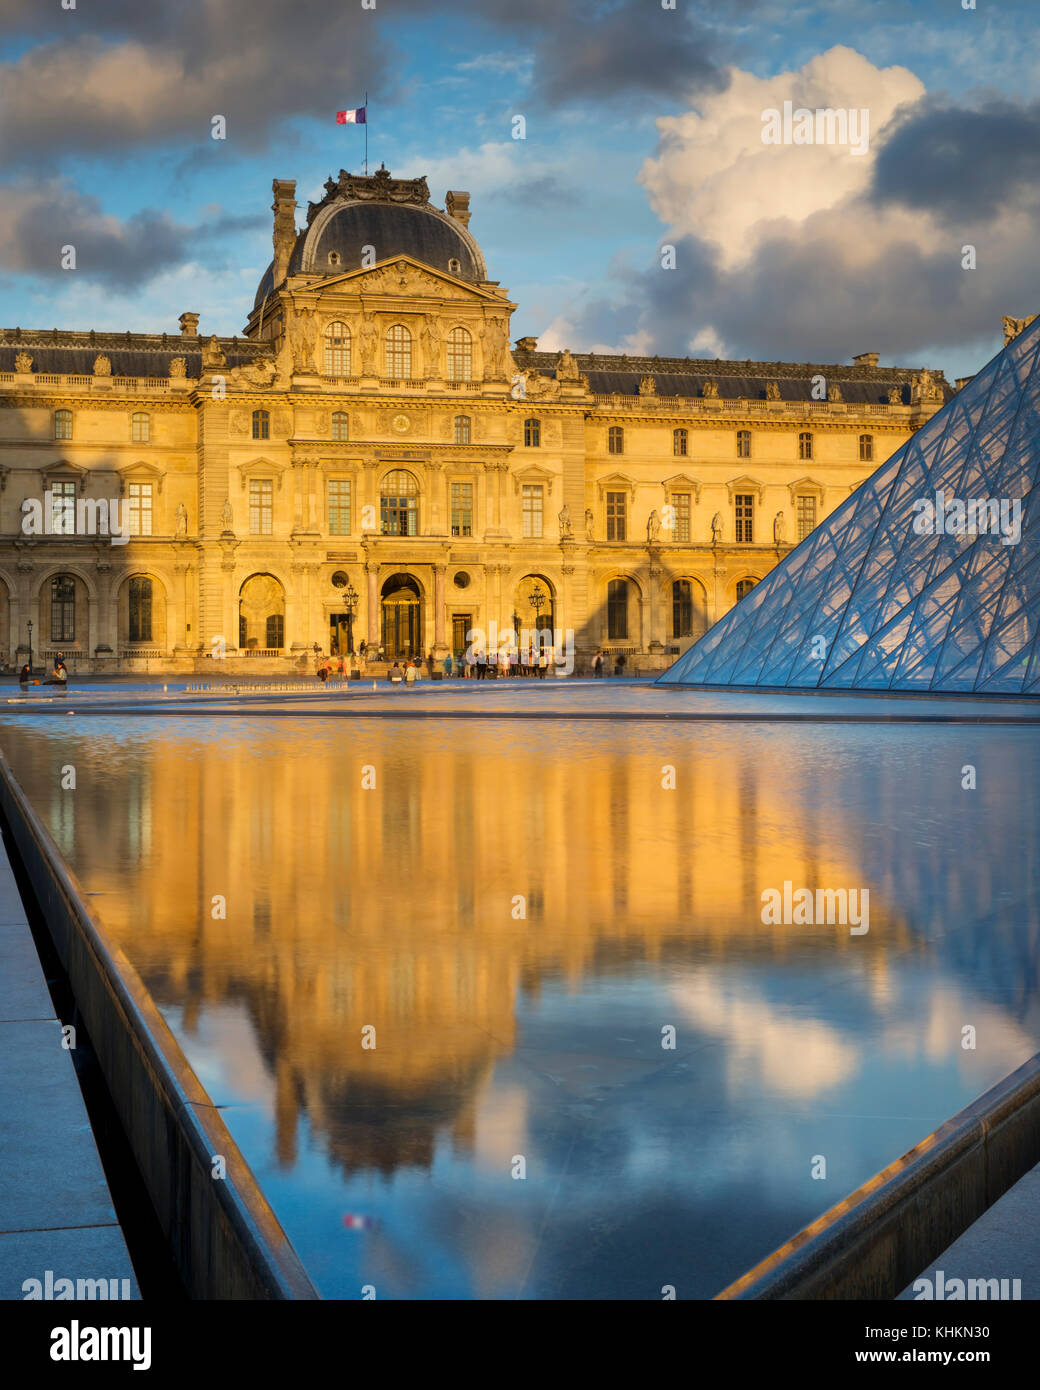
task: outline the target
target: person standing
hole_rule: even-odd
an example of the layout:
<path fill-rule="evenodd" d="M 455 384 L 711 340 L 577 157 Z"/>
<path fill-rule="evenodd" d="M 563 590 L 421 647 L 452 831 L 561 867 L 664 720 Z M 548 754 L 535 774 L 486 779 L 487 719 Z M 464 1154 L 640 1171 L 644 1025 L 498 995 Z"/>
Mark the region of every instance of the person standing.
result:
<path fill-rule="evenodd" d="M 434 667 L 433 655 L 432 651 L 427 653 L 425 665 L 426 663 L 427 674 L 430 679 L 432 679 Z"/>
<path fill-rule="evenodd" d="M 452 675 L 453 663 L 450 651 L 445 657 L 443 663 L 445 678 L 450 680 Z"/>
<path fill-rule="evenodd" d="M 409 660 L 405 672 L 405 681 L 409 684 L 414 684 L 417 674 L 413 660 Z"/>

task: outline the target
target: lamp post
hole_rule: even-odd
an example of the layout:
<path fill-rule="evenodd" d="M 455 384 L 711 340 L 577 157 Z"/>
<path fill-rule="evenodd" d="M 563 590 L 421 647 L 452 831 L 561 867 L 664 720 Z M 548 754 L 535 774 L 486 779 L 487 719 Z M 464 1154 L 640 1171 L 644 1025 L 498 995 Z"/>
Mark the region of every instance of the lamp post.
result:
<path fill-rule="evenodd" d="M 349 580 L 347 586 L 342 594 L 342 599 L 347 608 L 348 628 L 348 642 L 349 654 L 353 653 L 354 649 L 353 636 L 353 624 L 354 616 L 359 600 L 359 595 Z"/>
<path fill-rule="evenodd" d="M 31 619 L 27 621 L 28 635 L 28 664 L 30 678 L 32 674 L 32 634 L 33 624 Z"/>
<path fill-rule="evenodd" d="M 540 657 L 543 645 L 540 626 L 540 611 L 547 601 L 547 597 L 536 583 L 531 593 L 530 606 L 535 610 L 535 623 L 536 639 L 538 656 Z"/>

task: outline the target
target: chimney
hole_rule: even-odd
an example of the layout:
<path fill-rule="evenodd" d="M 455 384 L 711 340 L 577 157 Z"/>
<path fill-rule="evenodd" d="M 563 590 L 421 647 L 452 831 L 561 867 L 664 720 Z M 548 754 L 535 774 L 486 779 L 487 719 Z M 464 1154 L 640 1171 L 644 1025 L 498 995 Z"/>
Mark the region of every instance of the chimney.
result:
<path fill-rule="evenodd" d="M 517 340 L 515 345 L 517 350 L 525 352 L 537 350 L 538 336 L 527 336 Z"/>
<path fill-rule="evenodd" d="M 184 312 L 179 317 L 180 332 L 182 337 L 197 337 L 198 333 L 199 313 L 193 312 Z"/>
<path fill-rule="evenodd" d="M 464 227 L 468 228 L 470 217 L 470 211 L 469 204 L 470 196 L 469 192 L 455 191 L 448 191 L 446 195 L 446 212 Z"/>
<path fill-rule="evenodd" d="M 878 367 L 879 353 L 875 352 L 866 352 L 853 357 L 853 363 L 858 366 L 873 368 Z"/>
<path fill-rule="evenodd" d="M 276 180 L 272 184 L 274 199 L 272 210 L 274 214 L 273 235 L 274 262 L 273 267 L 273 283 L 276 288 L 285 278 L 290 258 L 296 239 L 295 212 L 297 205 L 295 197 L 296 180 Z"/>

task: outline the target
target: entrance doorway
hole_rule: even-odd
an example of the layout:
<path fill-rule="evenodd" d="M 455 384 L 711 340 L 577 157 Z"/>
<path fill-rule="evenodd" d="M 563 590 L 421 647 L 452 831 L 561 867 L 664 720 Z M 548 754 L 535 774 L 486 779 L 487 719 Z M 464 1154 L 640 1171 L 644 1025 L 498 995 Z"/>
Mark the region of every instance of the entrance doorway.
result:
<path fill-rule="evenodd" d="M 408 574 L 399 573 L 390 577 L 382 587 L 381 623 L 382 643 L 387 660 L 418 659 L 422 657 L 422 609 L 421 594 L 417 581 Z"/>
<path fill-rule="evenodd" d="M 457 661 L 464 657 L 468 646 L 467 634 L 472 630 L 472 615 L 454 613 L 452 617 L 452 657 Z"/>
<path fill-rule="evenodd" d="M 348 613 L 332 613 L 330 617 L 330 654 L 334 656 L 347 656 L 354 650 L 353 643 L 353 617 Z"/>

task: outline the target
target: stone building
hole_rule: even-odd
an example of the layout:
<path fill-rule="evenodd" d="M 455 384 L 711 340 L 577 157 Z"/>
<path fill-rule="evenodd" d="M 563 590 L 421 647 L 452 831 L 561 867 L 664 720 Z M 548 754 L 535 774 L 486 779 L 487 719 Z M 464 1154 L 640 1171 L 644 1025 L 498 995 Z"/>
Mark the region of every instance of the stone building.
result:
<path fill-rule="evenodd" d="M 382 168 L 369 178 L 341 172 L 298 232 L 294 182 L 274 181 L 274 252 L 241 338 L 199 335 L 199 312 L 181 314 L 179 335 L 7 329 L 0 342 L 0 654 L 8 669 L 25 661 L 30 629 L 35 660 L 62 649 L 72 670 L 193 672 L 311 668 L 314 654 L 382 645 L 389 656 L 463 651 L 470 630 L 571 631 L 579 671 L 598 647 L 627 656 L 629 670 L 662 670 L 951 397 L 951 389 L 936 371 L 878 367 L 876 353 L 862 353 L 846 366 L 538 352 L 534 337 L 511 342 L 513 301 L 489 272 L 470 228 L 469 194 L 449 191 L 444 211 L 432 205 L 425 178 L 399 181 Z"/>

